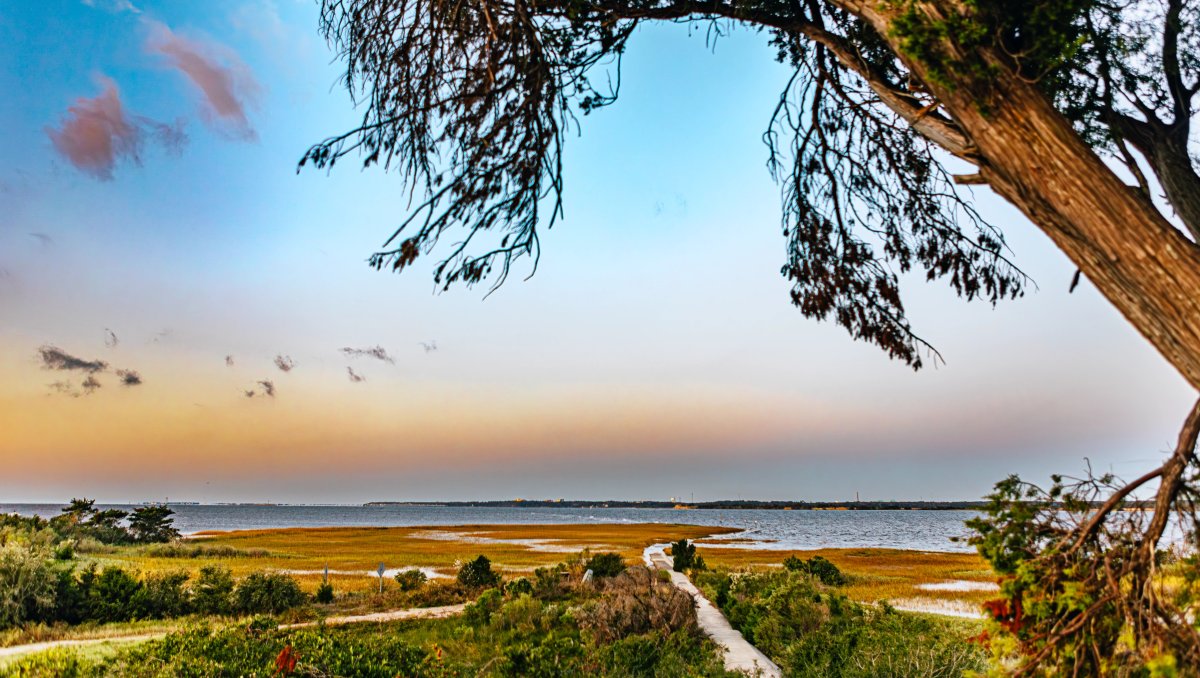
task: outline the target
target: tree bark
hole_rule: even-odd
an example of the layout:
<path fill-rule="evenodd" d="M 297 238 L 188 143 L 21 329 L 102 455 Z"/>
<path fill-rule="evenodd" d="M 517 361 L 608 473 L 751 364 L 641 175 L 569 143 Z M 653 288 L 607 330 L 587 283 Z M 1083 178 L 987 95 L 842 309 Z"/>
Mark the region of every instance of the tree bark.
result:
<path fill-rule="evenodd" d="M 952 72 L 933 79 L 924 65 L 906 57 L 890 26 L 898 4 L 888 0 L 834 1 L 868 21 L 932 92 L 944 109 L 975 145 L 980 162 L 979 174 L 1003 197 L 1010 201 L 1055 242 L 1109 301 L 1142 333 L 1194 388 L 1200 389 L 1200 248 L 1169 223 L 1150 202 L 1116 176 L 1084 142 L 1035 85 L 1017 76 L 1000 56 L 981 53 L 995 68 L 989 73 Z M 936 18 L 937 7 L 922 3 Z"/>

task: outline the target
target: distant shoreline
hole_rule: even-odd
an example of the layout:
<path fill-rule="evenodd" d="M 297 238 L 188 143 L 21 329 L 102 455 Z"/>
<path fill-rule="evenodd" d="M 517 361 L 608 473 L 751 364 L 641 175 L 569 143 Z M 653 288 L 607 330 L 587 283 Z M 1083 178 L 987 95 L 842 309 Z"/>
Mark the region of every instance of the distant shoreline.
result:
<path fill-rule="evenodd" d="M 618 500 L 533 500 L 516 499 L 510 500 L 424 502 L 388 501 L 365 502 L 364 506 L 474 507 L 483 508 L 575 508 L 598 509 L 609 508 L 632 509 L 641 508 L 656 509 L 703 510 L 946 510 L 980 510 L 988 504 L 983 501 L 868 501 L 834 502 L 729 500 L 703 502 L 638 501 Z"/>

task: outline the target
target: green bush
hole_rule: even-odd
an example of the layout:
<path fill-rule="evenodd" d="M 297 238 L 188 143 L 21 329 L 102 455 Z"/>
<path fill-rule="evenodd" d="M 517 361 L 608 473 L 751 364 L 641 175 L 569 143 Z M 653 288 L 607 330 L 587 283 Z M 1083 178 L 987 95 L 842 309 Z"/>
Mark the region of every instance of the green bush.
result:
<path fill-rule="evenodd" d="M 457 580 L 460 584 L 472 588 L 482 588 L 496 586 L 500 583 L 500 576 L 492 570 L 490 561 L 486 556 L 480 555 L 477 558 L 462 565 L 457 575 Z"/>
<path fill-rule="evenodd" d="M 54 597 L 57 578 L 52 557 L 40 546 L 11 542 L 0 548 L 0 629 L 29 621 L 44 621 L 54 609 Z"/>
<path fill-rule="evenodd" d="M 191 598 L 184 586 L 191 576 L 186 572 L 169 572 L 148 575 L 143 579 L 142 584 L 128 604 L 139 618 L 155 618 L 159 619 L 183 616 L 191 612 Z"/>
<path fill-rule="evenodd" d="M 501 592 L 496 588 L 485 590 L 473 603 L 466 606 L 464 610 L 464 620 L 468 625 L 476 628 L 485 626 L 490 622 L 492 614 L 500 608 L 503 602 Z"/>
<path fill-rule="evenodd" d="M 420 588 L 426 584 L 428 580 L 427 576 L 423 571 L 414 568 L 400 571 L 394 577 L 401 591 L 412 591 Z"/>
<path fill-rule="evenodd" d="M 779 664 L 786 675 L 807 678 L 838 676 L 842 678 L 866 678 L 876 676 L 901 676 L 915 678 L 954 678 L 986 668 L 982 649 L 968 641 L 969 631 L 960 624 L 860 605 L 821 583 L 819 578 L 804 570 L 789 569 L 777 572 L 757 574 L 713 574 L 700 578 L 701 586 L 710 595 L 725 591 L 720 607 L 743 636 Z"/>
<path fill-rule="evenodd" d="M 278 573 L 256 573 L 249 575 L 238 584 L 234 592 L 235 610 L 245 614 L 255 614 L 260 613 L 277 614 L 291 608 L 302 605 L 308 600 L 296 580 L 287 575 Z"/>
<path fill-rule="evenodd" d="M 671 544 L 671 551 L 673 563 L 673 570 L 678 572 L 695 571 L 703 571 L 707 570 L 707 566 L 702 557 L 697 552 L 694 542 L 690 542 L 684 538 Z"/>
<path fill-rule="evenodd" d="M 619 553 L 600 553 L 591 557 L 586 564 L 586 568 L 592 570 L 594 576 L 599 577 L 613 577 L 623 572 L 626 567 L 625 563 Z"/>
<path fill-rule="evenodd" d="M 323 581 L 318 587 L 314 597 L 315 602 L 322 604 L 331 604 L 334 600 L 334 590 L 332 585 L 327 581 Z"/>
<path fill-rule="evenodd" d="M 233 595 L 235 587 L 234 580 L 229 569 L 221 566 L 208 565 L 201 568 L 197 579 L 192 589 L 192 600 L 195 610 L 201 614 L 212 615 L 227 615 L 233 611 L 234 602 Z"/>
<path fill-rule="evenodd" d="M 534 587 L 531 581 L 524 577 L 520 577 L 504 583 L 503 591 L 506 596 L 517 597 L 524 595 L 533 595 L 534 591 Z"/>
<path fill-rule="evenodd" d="M 143 584 L 133 575 L 118 567 L 107 567 L 91 584 L 89 594 L 89 619 L 105 622 L 128 621 L 137 617 L 139 612 L 131 603 L 139 597 Z"/>
<path fill-rule="evenodd" d="M 802 560 L 793 554 L 783 561 L 783 565 L 786 570 L 809 574 L 815 577 L 824 584 L 831 586 L 840 586 L 845 585 L 847 581 L 845 575 L 831 562 L 819 555 L 807 560 Z"/>

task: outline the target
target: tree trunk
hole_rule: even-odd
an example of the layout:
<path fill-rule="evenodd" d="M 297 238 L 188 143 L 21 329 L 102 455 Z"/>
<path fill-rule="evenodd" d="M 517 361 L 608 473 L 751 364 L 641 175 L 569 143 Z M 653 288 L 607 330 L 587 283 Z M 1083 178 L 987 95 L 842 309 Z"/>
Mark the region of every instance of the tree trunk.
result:
<path fill-rule="evenodd" d="M 1144 335 L 1193 387 L 1200 389 L 1200 248 L 1173 226 L 1148 201 L 1118 178 L 1081 139 L 1035 85 L 1016 76 L 1002 60 L 984 54 L 997 68 L 988 74 L 952 73 L 932 79 L 923 65 L 905 57 L 906 65 L 920 78 L 973 143 L 983 161 L 979 174 L 1053 240 L 1110 302 Z M 837 2 L 874 25 L 900 55 L 904 53 L 889 28 L 891 16 L 899 4 L 886 0 Z"/>

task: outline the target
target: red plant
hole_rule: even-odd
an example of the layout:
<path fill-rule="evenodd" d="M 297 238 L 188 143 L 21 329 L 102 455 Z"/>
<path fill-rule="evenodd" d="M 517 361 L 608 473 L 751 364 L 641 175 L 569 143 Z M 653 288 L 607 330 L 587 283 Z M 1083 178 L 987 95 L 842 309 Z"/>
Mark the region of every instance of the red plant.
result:
<path fill-rule="evenodd" d="M 275 659 L 276 670 L 272 675 L 279 675 L 288 676 L 294 672 L 300 655 L 289 645 L 286 645 L 277 656 Z"/>

